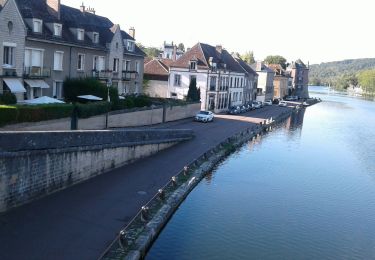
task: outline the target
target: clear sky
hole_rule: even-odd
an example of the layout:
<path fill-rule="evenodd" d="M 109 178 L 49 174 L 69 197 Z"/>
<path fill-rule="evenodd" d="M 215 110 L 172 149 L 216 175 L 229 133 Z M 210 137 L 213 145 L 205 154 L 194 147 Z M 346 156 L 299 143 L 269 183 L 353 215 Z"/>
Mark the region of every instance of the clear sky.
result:
<path fill-rule="evenodd" d="M 375 0 L 256 0 L 232 0 L 228 1 L 202 0 L 179 1 L 173 0 L 84 0 L 84 5 L 95 8 L 98 15 L 106 16 L 111 19 L 113 23 L 120 24 L 121 28 L 127 31 L 131 25 L 136 28 L 136 40 L 146 46 L 153 46 L 160 47 L 164 41 L 178 43 L 183 42 L 186 47 L 190 47 L 199 41 L 213 45 L 222 44 L 228 51 L 243 53 L 248 50 L 254 51 L 256 60 L 262 60 L 268 55 L 282 55 L 290 61 L 300 58 L 309 64 L 355 58 L 375 58 Z M 62 4 L 79 8 L 82 2 L 78 0 L 61 0 Z"/>

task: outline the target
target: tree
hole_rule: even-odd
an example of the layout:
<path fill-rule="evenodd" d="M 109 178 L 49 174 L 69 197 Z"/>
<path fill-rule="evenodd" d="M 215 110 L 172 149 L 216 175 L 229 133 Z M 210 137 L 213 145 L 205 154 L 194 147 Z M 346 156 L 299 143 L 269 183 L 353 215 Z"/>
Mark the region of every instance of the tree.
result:
<path fill-rule="evenodd" d="M 249 52 L 244 53 L 246 54 L 240 55 L 241 59 L 245 61 L 246 63 L 251 64 L 255 63 L 255 60 L 253 51 L 247 51 Z"/>
<path fill-rule="evenodd" d="M 187 96 L 187 101 L 195 102 L 200 101 L 200 89 L 197 89 L 196 78 L 192 78 L 189 85 L 189 88 Z"/>
<path fill-rule="evenodd" d="M 185 51 L 185 47 L 183 43 L 179 43 L 178 45 L 178 49 L 182 51 Z"/>
<path fill-rule="evenodd" d="M 363 89 L 365 93 L 370 94 L 375 94 L 375 70 L 367 70 L 359 73 L 358 77 L 358 81 L 360 85 Z"/>
<path fill-rule="evenodd" d="M 287 60 L 285 58 L 279 55 L 270 55 L 269 57 L 268 55 L 264 61 L 265 63 L 270 64 L 278 64 L 282 66 L 284 70 L 285 68 L 286 70 L 287 64 L 286 65 Z"/>

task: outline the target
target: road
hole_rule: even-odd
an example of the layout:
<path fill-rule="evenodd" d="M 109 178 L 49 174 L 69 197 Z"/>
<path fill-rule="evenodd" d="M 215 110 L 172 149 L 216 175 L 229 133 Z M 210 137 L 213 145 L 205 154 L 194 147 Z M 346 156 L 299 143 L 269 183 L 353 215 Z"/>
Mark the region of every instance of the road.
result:
<path fill-rule="evenodd" d="M 272 117 L 274 118 L 288 108 L 283 108 L 272 106 L 249 112 L 240 116 L 222 116 L 207 124 L 194 122 L 190 119 L 154 126 L 154 128 L 191 129 L 195 131 L 196 137 L 191 141 L 182 143 L 162 152 L 129 165 L 119 168 L 87 181 L 15 209 L 0 216 L 0 259 L 70 259 L 77 259 L 81 260 L 97 258 L 111 242 L 119 231 L 129 222 L 142 206 L 184 166 L 212 147 L 216 146 L 223 140 L 241 131 L 254 125 L 257 121 Z"/>

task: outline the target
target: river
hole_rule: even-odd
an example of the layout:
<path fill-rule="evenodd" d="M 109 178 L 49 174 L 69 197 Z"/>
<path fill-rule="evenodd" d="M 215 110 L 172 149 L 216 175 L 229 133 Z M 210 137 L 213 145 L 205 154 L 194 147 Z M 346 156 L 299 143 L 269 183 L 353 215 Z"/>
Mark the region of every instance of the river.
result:
<path fill-rule="evenodd" d="M 293 117 L 276 129 L 253 142 L 248 143 L 224 161 L 198 185 L 182 204 L 160 235 L 145 259 L 340 259 L 375 259 L 375 102 L 343 96 L 328 94 L 324 88 L 314 87 L 310 96 L 319 97 L 325 101 L 308 108 Z"/>

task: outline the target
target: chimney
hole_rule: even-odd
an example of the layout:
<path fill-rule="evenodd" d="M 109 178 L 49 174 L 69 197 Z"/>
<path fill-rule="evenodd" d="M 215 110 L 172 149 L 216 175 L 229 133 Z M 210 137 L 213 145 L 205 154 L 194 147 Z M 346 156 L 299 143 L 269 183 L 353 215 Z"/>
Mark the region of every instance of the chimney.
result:
<path fill-rule="evenodd" d="M 133 38 L 135 39 L 135 28 L 134 27 L 130 27 L 129 31 L 129 35 Z"/>
<path fill-rule="evenodd" d="M 257 61 L 256 67 L 256 71 L 261 71 L 262 69 L 262 62 L 261 61 Z"/>
<path fill-rule="evenodd" d="M 46 0 L 47 8 L 49 13 L 55 17 L 60 20 L 60 0 Z M 0 0 L 0 1 L 4 1 L 5 0 Z"/>
<path fill-rule="evenodd" d="M 80 7 L 80 11 L 83 13 L 85 13 L 86 9 L 84 4 L 82 1 L 82 5 Z"/>
<path fill-rule="evenodd" d="M 7 0 L 0 0 L 0 6 L 4 6 Z"/>
<path fill-rule="evenodd" d="M 216 51 L 217 51 L 221 54 L 223 49 L 222 45 L 217 45 L 216 47 Z"/>
<path fill-rule="evenodd" d="M 86 12 L 91 13 L 95 15 L 96 13 L 95 9 L 90 7 L 89 7 L 85 9 Z"/>
<path fill-rule="evenodd" d="M 173 61 L 176 61 L 177 59 L 177 47 L 178 46 L 174 45 L 173 50 L 173 56 L 172 57 Z"/>

